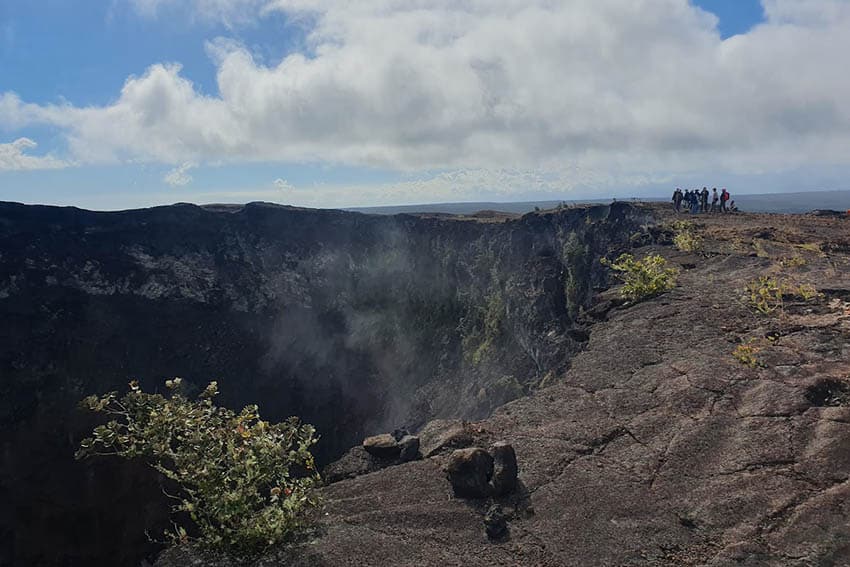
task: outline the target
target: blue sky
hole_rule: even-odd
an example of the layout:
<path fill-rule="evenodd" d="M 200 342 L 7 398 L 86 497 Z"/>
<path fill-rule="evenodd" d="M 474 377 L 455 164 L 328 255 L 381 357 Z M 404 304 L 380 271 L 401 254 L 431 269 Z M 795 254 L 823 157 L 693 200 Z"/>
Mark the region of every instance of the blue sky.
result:
<path fill-rule="evenodd" d="M 746 33 L 753 27 L 764 20 L 764 13 L 763 8 L 759 0 L 697 0 L 694 4 L 709 12 L 714 14 L 719 18 L 718 28 L 722 37 L 727 38 L 734 35 Z"/>
<path fill-rule="evenodd" d="M 129 75 L 143 73 L 148 66 L 162 62 L 176 62 L 184 65 L 184 75 L 191 79 L 202 93 L 216 93 L 215 66 L 206 53 L 205 41 L 222 34 L 237 37 L 272 62 L 299 48 L 303 38 L 300 28 L 288 25 L 285 14 L 276 13 L 233 31 L 220 22 L 188 21 L 176 10 L 165 10 L 157 19 L 142 17 L 130 7 L 114 0 L 29 0 L 3 3 L 0 7 L 0 28 L 6 36 L 0 51 L 0 91 L 13 90 L 29 102 L 44 103 L 64 98 L 78 105 L 105 104 L 115 97 Z"/>
<path fill-rule="evenodd" d="M 811 0 L 803 12 L 787 0 L 654 0 L 638 10 L 620 3 L 565 0 L 559 13 L 546 14 L 546 2 L 475 2 L 465 11 L 444 0 L 413 13 L 400 1 L 377 8 L 311 0 L 31 0 L 0 3 L 0 200 L 68 204 L 108 209 L 176 202 L 269 200 L 314 206 L 397 204 L 436 201 L 545 199 L 665 194 L 669 185 L 746 182 L 747 193 L 775 189 L 841 189 L 847 169 L 842 157 L 848 138 L 841 98 L 849 86 L 836 80 L 830 64 L 839 65 L 845 0 Z M 796 67 L 814 83 L 812 94 L 776 81 L 771 66 L 792 76 Z M 805 33 L 817 44 L 790 61 L 784 56 Z M 836 98 L 816 94 L 821 77 Z M 764 92 L 764 105 L 751 104 Z M 799 184 L 816 178 L 817 187 Z"/>

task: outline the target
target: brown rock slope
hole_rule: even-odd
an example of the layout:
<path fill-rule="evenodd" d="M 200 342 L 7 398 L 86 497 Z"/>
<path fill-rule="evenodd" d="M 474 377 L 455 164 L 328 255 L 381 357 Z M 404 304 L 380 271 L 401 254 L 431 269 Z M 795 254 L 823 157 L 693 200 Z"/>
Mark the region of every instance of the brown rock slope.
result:
<path fill-rule="evenodd" d="M 638 305 L 617 307 L 592 329 L 590 342 L 558 383 L 500 408 L 491 418 L 467 426 L 482 448 L 499 439 L 512 443 L 520 463 L 520 492 L 501 501 L 511 515 L 509 536 L 502 542 L 487 541 L 482 518 L 492 501 L 455 499 L 442 471 L 447 453 L 334 484 L 324 490 L 326 505 L 319 522 L 319 534 L 307 544 L 267 555 L 260 565 L 552 565 L 850 565 L 850 255 L 850 220 L 799 216 L 731 215 L 696 219 L 704 253 L 683 253 L 670 246 L 649 245 L 636 250 L 637 256 L 654 251 L 683 267 L 676 290 Z M 766 274 L 793 286 L 812 283 L 824 296 L 806 299 L 787 293 L 783 306 L 768 315 L 758 314 L 741 299 L 745 284 Z M 190 563 L 182 551 L 171 551 L 160 561 L 164 565 Z M 731 353 L 744 343 L 754 366 L 739 362 Z"/>

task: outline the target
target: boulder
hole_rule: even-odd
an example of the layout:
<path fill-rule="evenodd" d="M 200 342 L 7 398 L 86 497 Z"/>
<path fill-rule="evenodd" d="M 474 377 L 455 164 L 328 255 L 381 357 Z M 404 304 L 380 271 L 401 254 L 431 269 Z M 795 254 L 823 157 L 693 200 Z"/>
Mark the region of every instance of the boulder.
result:
<path fill-rule="evenodd" d="M 396 442 L 396 435 L 380 435 L 367 438 L 362 445 L 354 447 L 337 460 L 327 465 L 322 472 L 323 479 L 329 484 L 371 473 L 385 468 L 421 458 L 419 450 L 419 438 L 414 436 L 406 435 Z"/>
<path fill-rule="evenodd" d="M 322 472 L 322 476 L 324 481 L 329 484 L 371 473 L 381 469 L 378 461 L 371 456 L 362 446 L 355 446 L 347 452 L 339 459 L 327 465 Z"/>
<path fill-rule="evenodd" d="M 389 434 L 382 434 L 374 436 L 368 437 L 363 441 L 363 448 L 372 456 L 382 459 L 394 459 L 398 457 L 401 451 L 401 448 L 393 435 Z"/>
<path fill-rule="evenodd" d="M 474 447 L 453 451 L 445 468 L 447 477 L 451 484 L 456 497 L 463 498 L 484 498 L 490 495 L 491 491 L 490 480 L 493 474 L 493 459 L 488 452 L 480 448 Z"/>
<path fill-rule="evenodd" d="M 438 419 L 427 423 L 418 433 L 421 443 L 421 452 L 424 457 L 428 458 L 451 449 L 467 448 L 474 443 L 473 437 L 466 423 L 460 420 L 448 420 Z"/>
<path fill-rule="evenodd" d="M 419 459 L 421 456 L 419 451 L 420 441 L 418 437 L 409 435 L 406 435 L 397 442 L 400 448 L 399 459 L 400 462 L 407 462 Z"/>
<path fill-rule="evenodd" d="M 511 492 L 516 488 L 518 468 L 515 451 L 510 443 L 502 442 L 497 442 L 491 446 L 489 453 L 493 457 L 494 465 L 494 469 L 492 479 L 493 493 L 497 496 L 505 495 Z"/>

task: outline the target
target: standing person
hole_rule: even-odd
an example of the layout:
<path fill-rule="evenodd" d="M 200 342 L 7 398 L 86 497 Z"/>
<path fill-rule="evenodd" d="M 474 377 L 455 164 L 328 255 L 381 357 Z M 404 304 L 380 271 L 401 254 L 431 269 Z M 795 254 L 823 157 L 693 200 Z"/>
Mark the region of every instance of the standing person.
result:
<path fill-rule="evenodd" d="M 702 192 L 700 193 L 700 197 L 701 213 L 708 213 L 708 200 L 709 192 L 707 187 L 703 187 Z"/>
<path fill-rule="evenodd" d="M 721 212 L 728 212 L 726 204 L 729 199 L 730 199 L 730 195 L 726 188 L 723 188 L 720 198 L 721 206 Z"/>
<path fill-rule="evenodd" d="M 674 192 L 672 199 L 674 206 L 674 208 L 677 213 L 680 212 L 681 204 L 683 196 L 681 189 L 677 187 Z"/>
<path fill-rule="evenodd" d="M 691 214 L 698 214 L 700 209 L 699 202 L 700 204 L 700 194 L 698 188 L 691 192 Z"/>
<path fill-rule="evenodd" d="M 718 212 L 718 202 L 719 198 L 716 187 L 713 188 L 712 197 L 712 202 L 710 212 L 714 213 Z"/>

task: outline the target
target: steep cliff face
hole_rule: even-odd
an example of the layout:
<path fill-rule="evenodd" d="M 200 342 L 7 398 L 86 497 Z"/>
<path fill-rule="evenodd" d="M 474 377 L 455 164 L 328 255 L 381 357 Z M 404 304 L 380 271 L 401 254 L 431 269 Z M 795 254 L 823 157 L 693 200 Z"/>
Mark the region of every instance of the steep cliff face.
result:
<path fill-rule="evenodd" d="M 647 214 L 624 204 L 528 215 L 518 219 L 457 220 L 408 216 L 384 217 L 253 204 L 242 207 L 198 207 L 185 204 L 116 214 L 0 203 L 0 425 L 3 429 L 0 499 L 11 504 L 0 513 L 0 564 L 130 565 L 157 547 L 145 541 L 141 527 L 166 521 L 156 476 L 140 465 L 72 462 L 73 449 L 91 423 L 75 409 L 76 401 L 88 394 L 123 388 L 129 379 L 138 379 L 148 389 L 158 388 L 166 377 L 179 376 L 197 387 L 218 379 L 226 406 L 257 402 L 268 419 L 295 414 L 316 425 L 322 438 L 318 456 L 326 462 L 374 431 L 401 426 L 414 428 L 434 417 L 480 418 L 564 370 L 587 337 L 576 319 L 605 275 L 597 263 L 600 255 L 624 248 Z"/>

